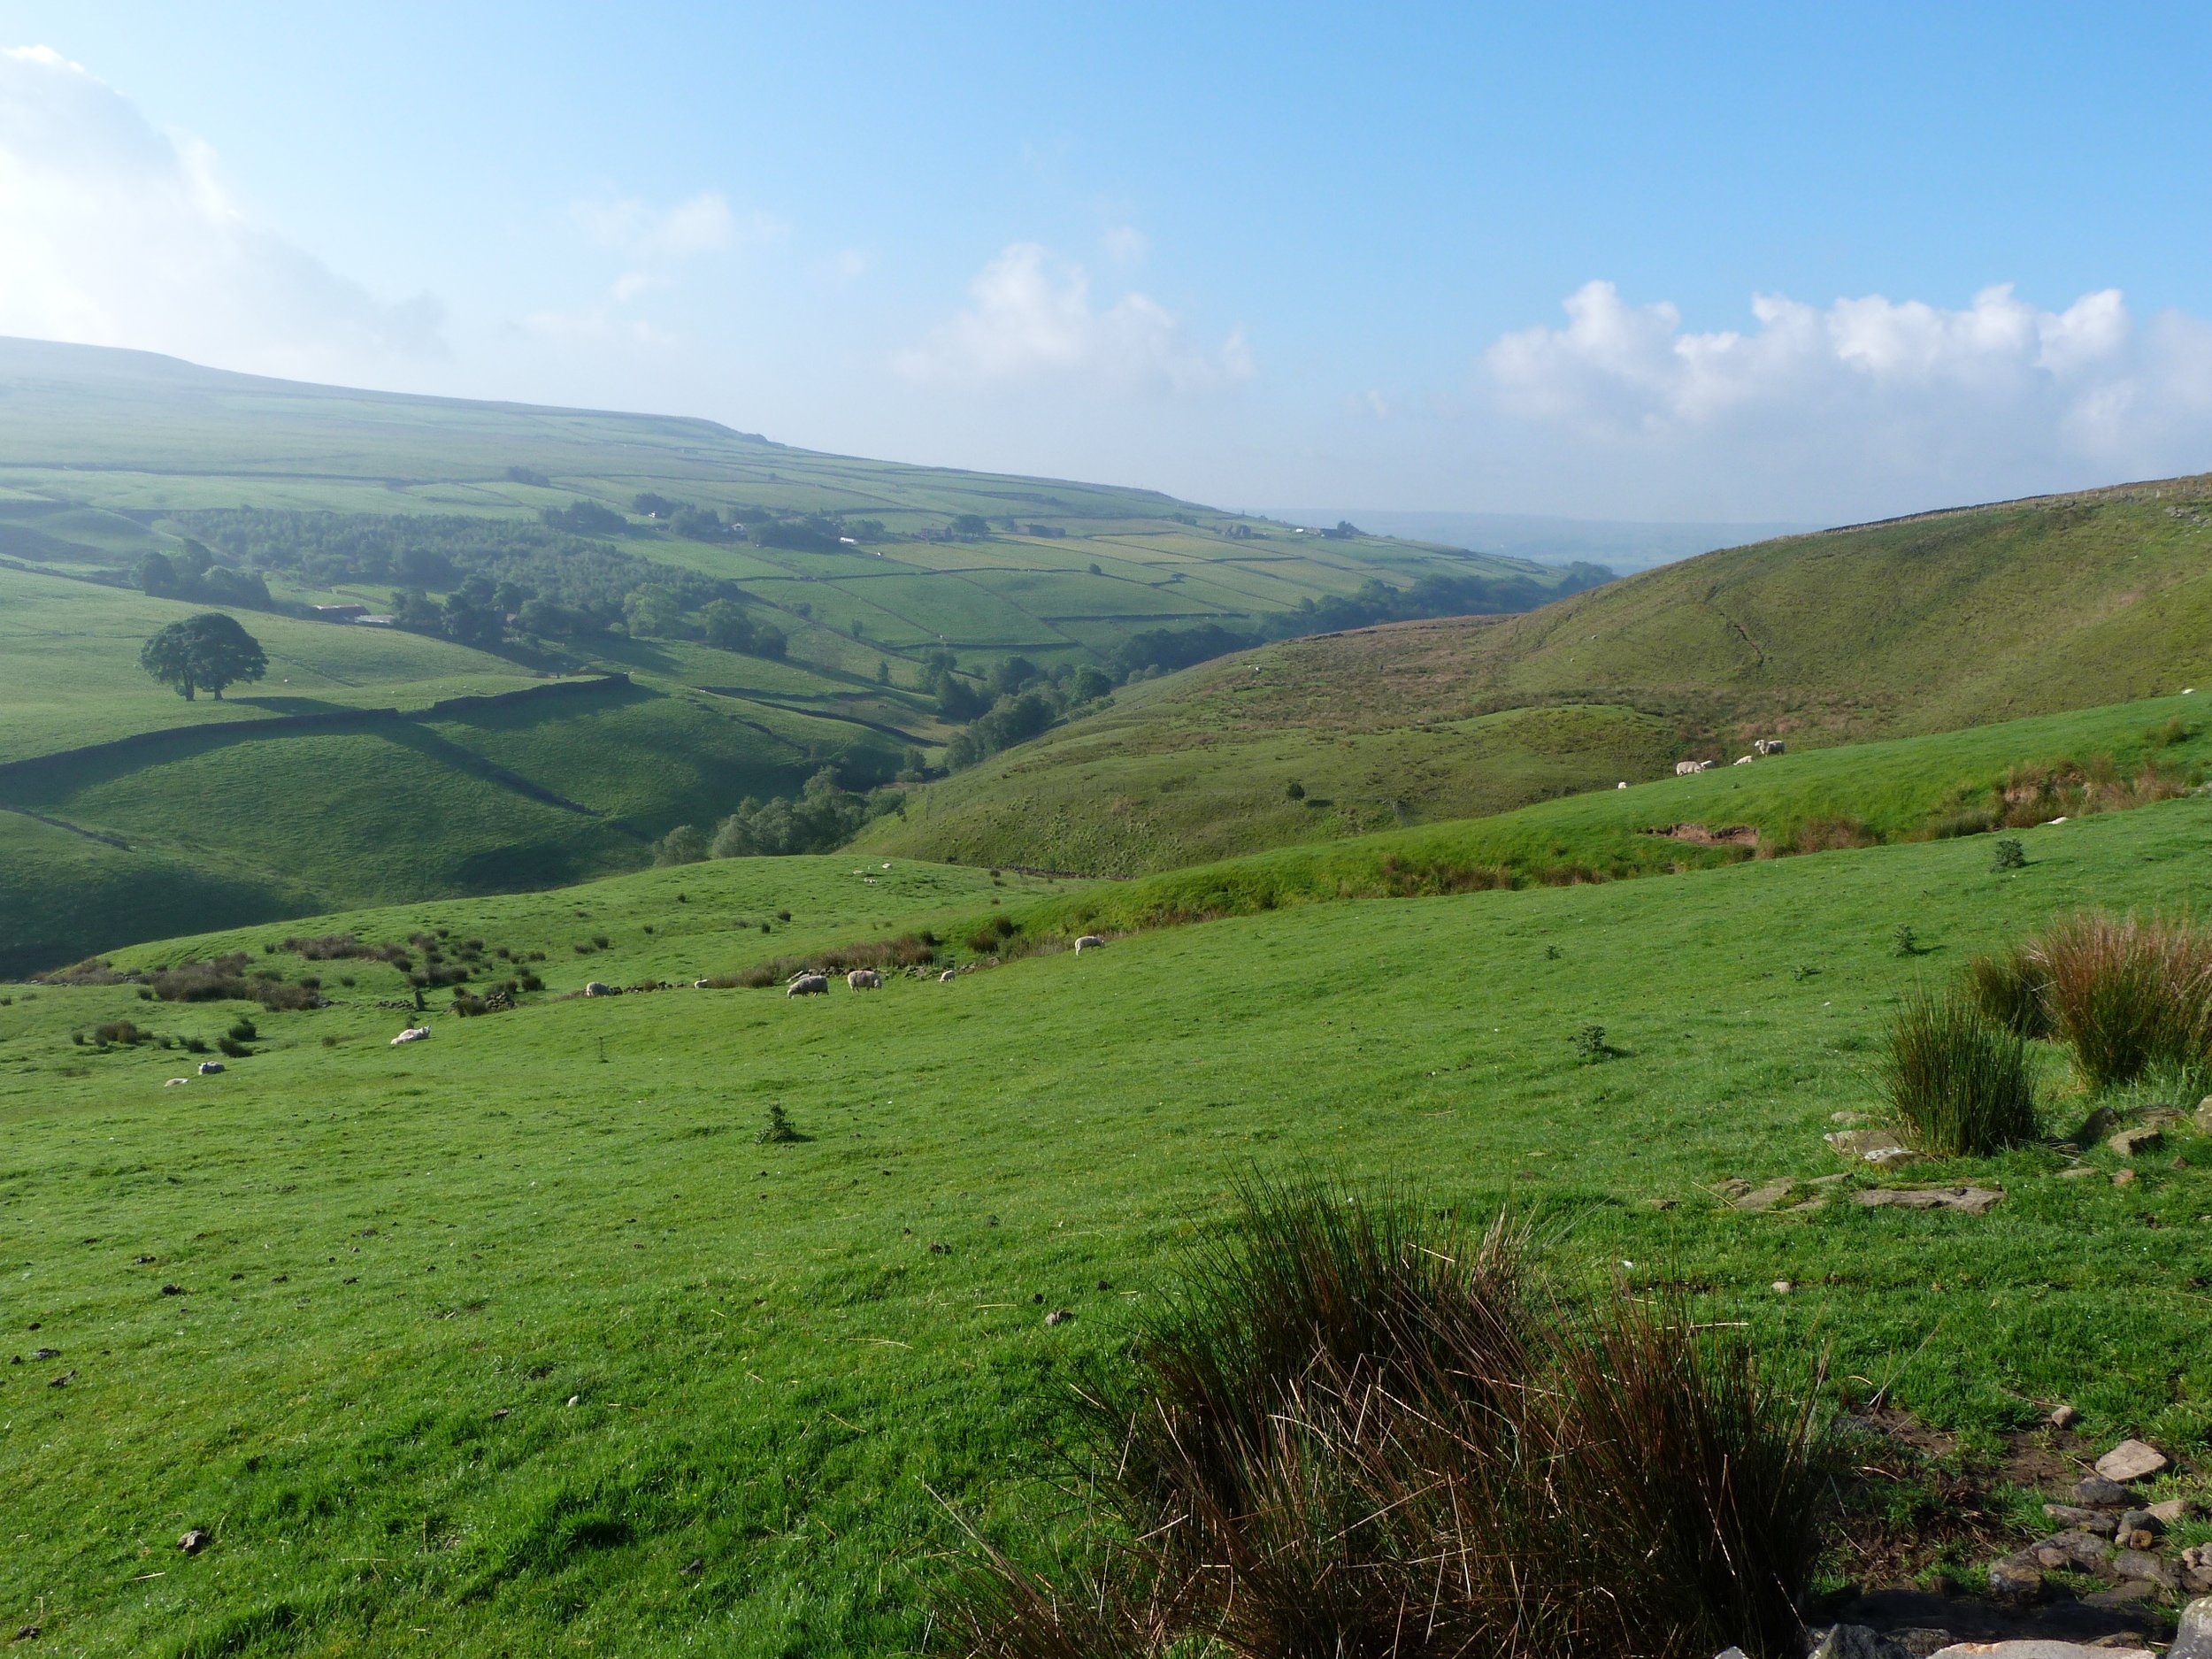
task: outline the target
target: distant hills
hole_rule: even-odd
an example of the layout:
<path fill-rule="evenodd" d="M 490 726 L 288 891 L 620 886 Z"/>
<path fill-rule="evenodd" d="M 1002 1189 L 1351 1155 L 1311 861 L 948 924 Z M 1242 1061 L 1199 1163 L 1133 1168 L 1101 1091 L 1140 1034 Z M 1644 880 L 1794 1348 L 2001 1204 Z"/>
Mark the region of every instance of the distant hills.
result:
<path fill-rule="evenodd" d="M 1115 706 L 919 793 L 903 818 L 875 826 L 867 844 L 913 855 L 1120 874 L 1156 871 L 1264 848 L 1506 810 L 1537 799 L 1663 775 L 1683 757 L 1732 760 L 1757 736 L 1779 735 L 1797 746 L 1921 733 L 2147 697 L 2212 681 L 2212 477 L 2202 476 L 1969 509 L 1734 548 L 1655 569 L 1517 616 L 1417 622 L 1289 641 L 1118 693 Z"/>
<path fill-rule="evenodd" d="M 1348 521 L 1379 534 L 1455 546 L 1557 565 L 1586 560 L 1626 574 L 1719 549 L 1813 531 L 1816 525 L 1783 522 L 1694 522 L 1584 519 L 1540 515 L 1365 509 L 1271 509 L 1264 515 L 1294 526 L 1316 526 Z"/>

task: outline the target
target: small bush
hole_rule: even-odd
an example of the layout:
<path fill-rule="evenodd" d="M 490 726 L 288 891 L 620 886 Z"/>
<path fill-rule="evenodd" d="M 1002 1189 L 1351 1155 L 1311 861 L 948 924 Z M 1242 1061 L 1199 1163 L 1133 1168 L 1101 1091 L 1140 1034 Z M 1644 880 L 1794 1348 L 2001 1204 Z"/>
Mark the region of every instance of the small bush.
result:
<path fill-rule="evenodd" d="M 2005 837 L 1998 840 L 1994 846 L 1992 867 L 1993 872 L 2004 872 L 2025 868 L 2027 864 L 2024 843 L 2016 837 Z"/>
<path fill-rule="evenodd" d="M 130 1020 L 126 1019 L 100 1023 L 93 1032 L 94 1041 L 104 1045 L 113 1044 L 134 1046 L 150 1040 L 152 1033 L 142 1030 Z"/>
<path fill-rule="evenodd" d="M 769 1106 L 767 1124 L 756 1138 L 758 1144 L 781 1144 L 800 1142 L 810 1138 L 801 1133 L 791 1121 L 785 1108 L 779 1103 Z"/>
<path fill-rule="evenodd" d="M 2202 1068 L 2212 1053 L 2212 941 L 2186 925 L 2085 911 L 2055 924 L 2028 948 L 2047 979 L 2046 995 L 2057 1031 L 2072 1046 L 2081 1076 L 2095 1089 L 2131 1084 L 2155 1066 L 2186 1074 Z"/>
<path fill-rule="evenodd" d="M 181 1046 L 186 1052 L 197 1055 L 204 1055 L 210 1052 L 210 1046 L 205 1040 L 196 1036 L 188 1036 L 181 1040 Z"/>
<path fill-rule="evenodd" d="M 1892 932 L 1892 955 L 1901 957 L 1910 957 L 1922 953 L 1916 931 L 1911 925 L 1901 923 Z"/>
<path fill-rule="evenodd" d="M 283 941 L 285 949 L 306 960 L 312 961 L 361 957 L 380 954 L 382 948 L 371 948 L 350 932 L 311 937 L 289 937 Z"/>
<path fill-rule="evenodd" d="M 242 1058 L 250 1056 L 254 1051 L 242 1041 L 227 1035 L 217 1040 L 217 1049 L 225 1056 L 231 1058 Z"/>
<path fill-rule="evenodd" d="M 242 1016 L 230 1025 L 227 1034 L 234 1040 L 241 1041 L 251 1041 L 257 1040 L 258 1033 L 254 1022 L 249 1018 Z"/>
<path fill-rule="evenodd" d="M 1573 1042 L 1578 1062 L 1586 1064 L 1598 1063 L 1612 1056 L 1616 1050 L 1608 1043 L 1606 1030 L 1601 1025 L 1589 1024 L 1580 1028 Z"/>
<path fill-rule="evenodd" d="M 591 943 L 595 949 L 603 951 L 611 948 L 610 937 L 603 933 L 595 933 L 591 939 Z"/>
<path fill-rule="evenodd" d="M 2025 1041 L 2019 1034 L 1989 1021 L 1967 993 L 1931 994 L 1916 991 L 1908 995 L 1892 1024 L 1881 1079 L 1892 1110 L 1916 1148 L 1946 1156 L 1984 1155 L 2032 1139 L 2037 1131 L 2032 1070 Z"/>
<path fill-rule="evenodd" d="M 544 987 L 541 978 L 534 972 L 526 972 L 520 976 L 518 982 L 519 989 L 527 992 L 539 992 L 543 990 Z"/>
<path fill-rule="evenodd" d="M 256 994 L 242 977 L 249 960 L 244 952 L 235 952 L 205 961 L 183 961 L 173 967 L 155 970 L 150 981 L 161 1001 L 194 1002 L 219 1000 L 251 1000 Z"/>

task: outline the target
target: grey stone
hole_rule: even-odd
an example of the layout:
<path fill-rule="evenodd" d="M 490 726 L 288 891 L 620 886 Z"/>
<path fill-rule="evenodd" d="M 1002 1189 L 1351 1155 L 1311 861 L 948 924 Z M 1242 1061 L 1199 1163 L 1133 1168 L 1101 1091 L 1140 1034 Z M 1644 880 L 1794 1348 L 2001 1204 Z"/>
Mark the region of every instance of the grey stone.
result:
<path fill-rule="evenodd" d="M 2100 1592 L 2081 1598 L 2085 1605 L 2103 1609 L 2115 1609 L 2156 1599 L 2160 1593 L 2157 1584 L 2144 1580 L 2131 1580 L 2108 1590 Z"/>
<path fill-rule="evenodd" d="M 2114 1482 L 2124 1482 L 2146 1479 L 2164 1470 L 2169 1461 L 2165 1455 L 2142 1440 L 2131 1439 L 2122 1442 L 2097 1461 L 2094 1466 L 2099 1474 Z"/>
<path fill-rule="evenodd" d="M 1932 1659 L 2153 1659 L 2148 1650 L 2138 1647 L 2091 1646 L 2055 1640 L 2020 1640 L 1984 1643 L 1970 1642 L 1953 1645 L 1938 1650 Z"/>
<path fill-rule="evenodd" d="M 1994 1600 L 2022 1606 L 2039 1599 L 2045 1588 L 2041 1570 L 2030 1559 L 2016 1555 L 2004 1558 L 1992 1563 L 1987 1571 L 1990 1593 Z"/>
<path fill-rule="evenodd" d="M 1807 1659 L 1910 1659 L 1909 1652 L 1901 1644 L 1867 1626 L 1840 1624 L 1819 1634 Z"/>
<path fill-rule="evenodd" d="M 2162 1533 L 2166 1530 L 2166 1521 L 2152 1509 L 2146 1508 L 2125 1510 L 2118 1519 L 2118 1528 L 2122 1532 L 2147 1532 L 2154 1535 Z"/>
<path fill-rule="evenodd" d="M 179 1538 L 178 1549 L 188 1555 L 195 1555 L 204 1548 L 209 1540 L 208 1534 L 201 1529 L 195 1528 L 188 1530 Z"/>
<path fill-rule="evenodd" d="M 1824 1141 L 1838 1156 L 1850 1161 L 1879 1164 L 1893 1155 L 1911 1156 L 1895 1131 L 1883 1128 L 1859 1128 L 1830 1133 L 1824 1136 Z"/>
<path fill-rule="evenodd" d="M 2212 1097 L 2207 1097 L 2197 1108 L 2192 1117 L 2190 1121 L 2198 1134 L 2212 1135 Z"/>
<path fill-rule="evenodd" d="M 2193 1499 L 2181 1497 L 2168 1500 L 2147 1506 L 2147 1513 L 2165 1525 L 2171 1525 L 2193 1517 L 2199 1512 L 2200 1505 Z"/>
<path fill-rule="evenodd" d="M 1796 1184 L 1793 1179 L 1783 1178 L 1745 1191 L 1732 1197 L 1732 1207 L 1741 1210 L 1763 1212 L 1772 1209 L 1788 1197 Z"/>
<path fill-rule="evenodd" d="M 2146 1152 L 2158 1149 L 2163 1143 L 2163 1134 L 2161 1128 L 2154 1125 L 2144 1125 L 2118 1131 L 2106 1139 L 2108 1147 L 2123 1157 L 2133 1158 Z"/>
<path fill-rule="evenodd" d="M 2170 1592 L 2178 1588 L 2178 1575 L 2173 1562 L 2140 1549 L 2121 1549 L 2113 1557 L 2109 1568 L 2121 1580 L 2148 1582 Z"/>
<path fill-rule="evenodd" d="M 2132 1495 L 2125 1487 L 2101 1474 L 2083 1478 L 2071 1490 L 2075 1502 L 2094 1509 L 2120 1509 L 2130 1505 Z"/>
<path fill-rule="evenodd" d="M 2104 1540 L 2086 1532 L 2070 1531 L 2052 1535 L 2030 1547 L 2038 1565 L 2047 1571 L 2070 1567 L 2093 1571 L 2103 1567 L 2109 1551 Z"/>
<path fill-rule="evenodd" d="M 2047 1503 L 2041 1507 L 2046 1517 L 2070 1527 L 2108 1537 L 2116 1531 L 2116 1521 L 2109 1513 L 2070 1504 Z"/>
<path fill-rule="evenodd" d="M 2101 1106 L 2093 1109 L 2068 1139 L 2073 1144 L 2085 1148 L 2111 1133 L 2117 1126 L 2117 1115 L 2108 1107 Z"/>
<path fill-rule="evenodd" d="M 2212 1659 L 2212 1596 L 2192 1601 L 2182 1612 L 2174 1641 L 2166 1659 Z"/>
<path fill-rule="evenodd" d="M 1748 1657 L 1740 1647 L 1732 1646 L 1716 1655 L 1716 1659 L 1748 1659 Z"/>
<path fill-rule="evenodd" d="M 2001 1189 L 1970 1187 L 1919 1188 L 1876 1188 L 1859 1191 L 1853 1195 L 1855 1202 L 1863 1207 L 1893 1207 L 1916 1210 L 1948 1209 L 1974 1216 L 1984 1214 L 2005 1196 Z"/>
<path fill-rule="evenodd" d="M 2079 1419 L 2080 1412 L 2070 1403 L 2061 1403 L 2049 1414 L 2048 1420 L 2052 1426 L 2062 1430 L 2071 1427 Z"/>

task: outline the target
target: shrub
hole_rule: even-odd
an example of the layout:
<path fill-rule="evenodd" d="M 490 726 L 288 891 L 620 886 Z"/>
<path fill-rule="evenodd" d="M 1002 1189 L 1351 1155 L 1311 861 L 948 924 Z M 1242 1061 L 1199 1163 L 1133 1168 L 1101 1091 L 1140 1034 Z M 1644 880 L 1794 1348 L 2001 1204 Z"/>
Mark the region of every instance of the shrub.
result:
<path fill-rule="evenodd" d="M 373 956 L 388 948 L 371 948 L 350 932 L 311 937 L 289 937 L 283 941 L 285 949 L 311 961 L 359 957 Z"/>
<path fill-rule="evenodd" d="M 2055 1029 L 2047 996 L 2048 972 L 2026 947 L 2016 945 L 1998 956 L 1981 955 L 1971 959 L 1967 972 L 1967 989 L 1985 1017 L 1998 1025 L 2027 1040 L 2048 1038 Z"/>
<path fill-rule="evenodd" d="M 2081 912 L 2055 924 L 2029 947 L 2030 954 L 2047 977 L 2047 998 L 2057 1032 L 2072 1046 L 2084 1080 L 2099 1089 L 2132 1083 L 2155 1066 L 2185 1072 L 2201 1068 L 2212 1055 L 2212 942 L 2187 925 Z"/>
<path fill-rule="evenodd" d="M 254 1022 L 249 1018 L 242 1016 L 230 1025 L 227 1033 L 234 1041 L 246 1042 L 257 1040 L 258 1033 Z"/>
<path fill-rule="evenodd" d="M 1625 1652 L 1685 1659 L 1736 1642 L 1759 1654 L 1797 1653 L 1803 1636 L 1796 1609 L 1814 1560 L 1827 1458 L 1810 1417 L 1811 1386 L 1780 1387 L 1740 1333 L 1698 1324 L 1675 1297 L 1640 1302 L 1619 1287 L 1585 1308 L 1544 1294 L 1521 1233 L 1499 1222 L 1475 1234 L 1405 1198 L 1365 1199 L 1310 1183 L 1247 1190 L 1236 1231 L 1187 1256 L 1180 1285 L 1148 1319 L 1125 1370 L 1083 1389 L 1094 1434 L 1095 1486 L 1112 1523 L 1073 1579 L 1030 1572 L 995 1555 L 955 1592 L 955 1612 L 977 1653 L 1010 1659 L 1191 1651 L 1248 1655 L 1502 1655 L 1528 1659 Z"/>
<path fill-rule="evenodd" d="M 2005 837 L 1997 841 L 1994 847 L 1992 866 L 1993 872 L 2003 872 L 2024 868 L 2027 862 L 2024 845 L 2017 838 Z"/>
<path fill-rule="evenodd" d="M 600 950 L 605 950 L 611 948 L 610 937 L 603 933 L 596 933 L 592 936 L 591 941 L 594 947 Z"/>
<path fill-rule="evenodd" d="M 1917 1148 L 1939 1156 L 1981 1156 L 2032 1138 L 2037 1129 L 2031 1066 L 2025 1041 L 2019 1034 L 1988 1021 L 1967 993 L 1909 993 L 1891 1026 L 1880 1075 L 1893 1112 Z"/>
<path fill-rule="evenodd" d="M 234 952 L 203 962 L 187 960 L 173 967 L 155 970 L 150 982 L 160 1000 L 191 1002 L 228 999 L 250 1000 L 257 995 L 242 978 L 249 958 L 244 952 Z"/>
<path fill-rule="evenodd" d="M 1918 943 L 1916 931 L 1911 925 L 1901 923 L 1893 928 L 1892 937 L 1892 954 L 1901 957 L 1909 957 L 1920 954 L 1921 949 Z"/>
<path fill-rule="evenodd" d="M 188 1036 L 181 1040 L 181 1045 L 185 1051 L 191 1054 L 203 1055 L 210 1052 L 210 1046 L 205 1040 L 196 1036 Z"/>
<path fill-rule="evenodd" d="M 779 1103 L 769 1106 L 767 1124 L 756 1138 L 758 1144 L 780 1144 L 799 1142 L 810 1139 L 799 1132 L 790 1119 L 785 1108 Z"/>
<path fill-rule="evenodd" d="M 1609 1044 L 1605 1029 L 1601 1025 L 1590 1024 L 1579 1028 L 1575 1040 L 1575 1048 L 1578 1060 L 1582 1064 L 1594 1064 L 1610 1057 L 1615 1051 Z"/>
<path fill-rule="evenodd" d="M 227 1035 L 217 1040 L 217 1049 L 225 1056 L 231 1058 L 242 1058 L 250 1056 L 254 1051 L 243 1042 L 230 1036 Z"/>
<path fill-rule="evenodd" d="M 152 1033 L 142 1030 L 130 1020 L 125 1019 L 100 1023 L 93 1032 L 94 1041 L 103 1045 L 116 1044 L 134 1046 L 150 1040 Z"/>

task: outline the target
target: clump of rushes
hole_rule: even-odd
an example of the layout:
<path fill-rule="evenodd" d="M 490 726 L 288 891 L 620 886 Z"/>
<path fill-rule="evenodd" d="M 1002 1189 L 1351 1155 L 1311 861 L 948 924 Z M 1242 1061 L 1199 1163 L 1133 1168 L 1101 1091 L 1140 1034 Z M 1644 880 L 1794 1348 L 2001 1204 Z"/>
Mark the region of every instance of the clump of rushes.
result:
<path fill-rule="evenodd" d="M 2048 998 L 2049 972 L 2028 946 L 2016 944 L 1998 954 L 1976 956 L 1967 969 L 1967 990 L 1985 1015 L 1995 1024 L 2028 1040 L 2048 1038 L 2055 1027 Z"/>
<path fill-rule="evenodd" d="M 2018 1033 L 1990 1021 L 1966 991 L 1909 992 L 1892 1024 L 1882 1066 L 1882 1083 L 1893 1115 L 1916 1148 L 1939 1156 L 1974 1156 L 1990 1153 L 2033 1138 L 2037 1128 L 2032 1069 L 2026 1042 Z"/>
<path fill-rule="evenodd" d="M 1810 1410 L 1816 1375 L 1779 1379 L 1740 1334 L 1692 1317 L 1678 1298 L 1612 1289 L 1587 1301 L 1548 1290 L 1523 1232 L 1500 1220 L 1472 1231 L 1411 1198 L 1367 1195 L 1309 1182 L 1247 1189 L 1233 1231 L 1193 1250 L 1122 1364 L 1086 1388 L 1102 1516 L 1037 1571 L 984 1545 L 946 1598 L 972 1652 L 995 1659 L 1061 1659 L 1161 1654 L 1466 1655 L 1567 1659 L 1603 1653 L 1697 1659 L 1733 1643 L 1764 1659 L 1802 1651 L 1798 1604 L 1815 1561 L 1829 1458 Z"/>
<path fill-rule="evenodd" d="M 2154 1068 L 2179 1072 L 2199 1071 L 2212 1056 L 2212 940 L 2186 924 L 2085 910 L 2054 925 L 2027 948 L 2046 977 L 2046 996 L 2056 1030 L 2071 1045 L 2083 1079 L 2098 1090 L 2132 1083 Z"/>

